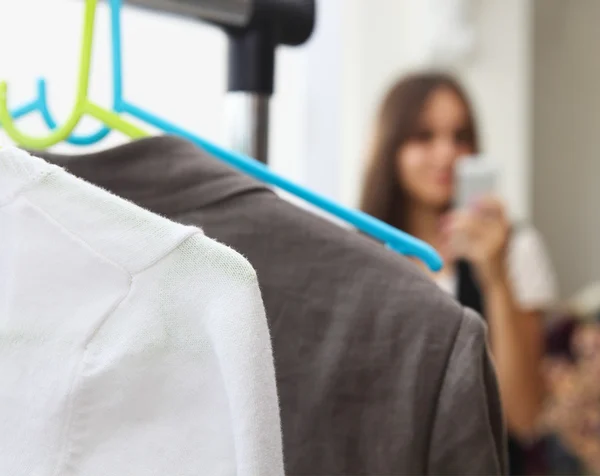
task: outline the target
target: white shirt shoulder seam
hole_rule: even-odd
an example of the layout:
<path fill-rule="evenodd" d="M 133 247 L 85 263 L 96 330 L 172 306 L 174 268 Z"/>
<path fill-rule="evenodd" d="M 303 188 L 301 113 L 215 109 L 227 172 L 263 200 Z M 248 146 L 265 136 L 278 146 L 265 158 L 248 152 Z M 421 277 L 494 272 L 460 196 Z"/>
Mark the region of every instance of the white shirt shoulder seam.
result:
<path fill-rule="evenodd" d="M 178 240 L 173 242 L 169 248 L 149 262 L 145 267 L 134 272 L 129 271 L 125 266 L 112 258 L 107 256 L 76 233 L 58 221 L 50 212 L 31 200 L 23 194 L 22 197 L 29 205 L 33 207 L 48 220 L 91 252 L 98 257 L 113 265 L 126 274 L 131 283 L 134 277 L 143 273 L 154 266 L 158 264 L 176 250 L 184 243 L 195 235 L 203 235 L 202 231 L 198 229 L 190 227 L 187 233 L 181 236 Z"/>

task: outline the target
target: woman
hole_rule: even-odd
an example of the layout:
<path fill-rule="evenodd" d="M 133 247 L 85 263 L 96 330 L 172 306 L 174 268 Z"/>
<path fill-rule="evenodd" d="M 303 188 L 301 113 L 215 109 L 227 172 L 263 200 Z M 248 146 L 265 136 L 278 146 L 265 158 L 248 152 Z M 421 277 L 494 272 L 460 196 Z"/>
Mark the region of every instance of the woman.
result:
<path fill-rule="evenodd" d="M 483 197 L 468 210 L 452 210 L 455 166 L 462 157 L 479 153 L 477 133 L 472 109 L 464 91 L 454 79 L 444 74 L 417 74 L 405 78 L 393 86 L 383 101 L 378 119 L 369 166 L 362 194 L 362 210 L 429 243 L 443 255 L 446 264 L 442 272 L 430 275 L 441 287 L 457 296 L 463 305 L 474 308 L 486 318 L 490 331 L 490 342 L 496 365 L 501 395 L 511 440 L 511 474 L 523 474 L 523 457 L 515 441 L 530 438 L 541 407 L 544 394 L 540 365 L 543 352 L 542 314 L 555 297 L 553 273 L 542 242 L 534 230 L 521 227 L 511 228 L 502 203 L 494 197 Z"/>

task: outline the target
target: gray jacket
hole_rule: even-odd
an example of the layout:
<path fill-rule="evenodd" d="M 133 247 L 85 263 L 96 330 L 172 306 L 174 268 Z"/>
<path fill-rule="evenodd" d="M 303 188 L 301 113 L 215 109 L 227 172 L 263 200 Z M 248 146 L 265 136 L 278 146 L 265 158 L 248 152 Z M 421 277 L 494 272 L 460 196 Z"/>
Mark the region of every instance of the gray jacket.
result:
<path fill-rule="evenodd" d="M 342 228 L 282 199 L 262 184 L 222 164 L 188 142 L 172 137 L 155 137 L 83 157 L 67 157 L 41 153 L 43 157 L 68 169 L 74 174 L 153 211 L 180 222 L 200 226 L 207 235 L 230 246 L 247 257 L 257 271 L 271 331 L 282 420 L 287 475 L 296 476 L 435 474 L 488 475 L 505 473 L 505 437 L 496 378 L 487 350 L 485 325 L 478 315 L 464 309 L 426 278 L 412 263 L 357 233 Z"/>

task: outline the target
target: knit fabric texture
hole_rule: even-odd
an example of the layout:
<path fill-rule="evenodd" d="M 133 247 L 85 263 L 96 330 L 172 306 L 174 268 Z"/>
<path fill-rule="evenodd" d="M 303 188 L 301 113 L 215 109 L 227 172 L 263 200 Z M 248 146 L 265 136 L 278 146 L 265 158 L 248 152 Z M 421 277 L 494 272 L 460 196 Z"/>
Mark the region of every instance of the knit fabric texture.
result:
<path fill-rule="evenodd" d="M 269 331 L 254 268 L 237 252 L 205 236 L 198 228 L 177 224 L 104 191 L 12 146 L 0 148 L 0 383 L 0 474 L 9 476 L 126 475 L 136 476 L 283 475 L 280 420 Z"/>

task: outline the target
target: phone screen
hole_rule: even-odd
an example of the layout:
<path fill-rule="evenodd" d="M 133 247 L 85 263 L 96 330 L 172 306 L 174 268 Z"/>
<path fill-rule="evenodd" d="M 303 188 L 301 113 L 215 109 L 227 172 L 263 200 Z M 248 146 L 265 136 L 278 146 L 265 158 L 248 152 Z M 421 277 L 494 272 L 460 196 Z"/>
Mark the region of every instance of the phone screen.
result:
<path fill-rule="evenodd" d="M 467 207 L 479 198 L 483 196 L 493 194 L 496 192 L 498 174 L 497 168 L 487 160 L 480 156 L 470 156 L 462 159 L 458 162 L 455 173 L 456 173 L 455 184 L 456 184 L 455 201 L 455 206 L 459 208 L 463 208 Z"/>

